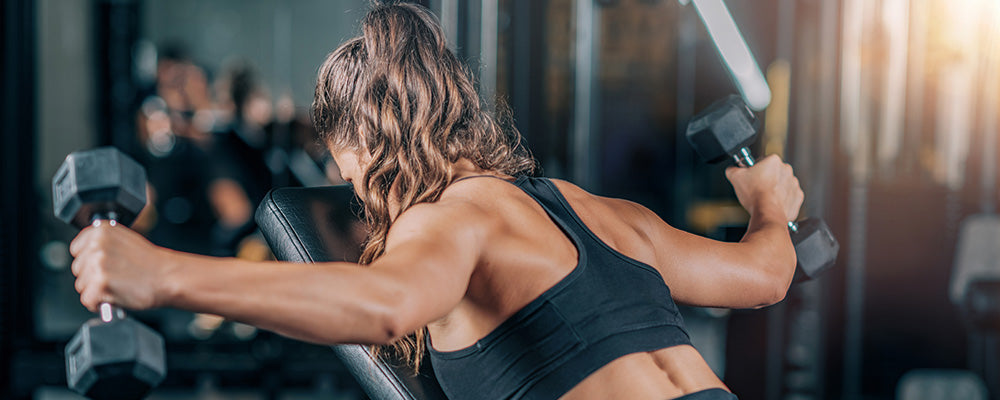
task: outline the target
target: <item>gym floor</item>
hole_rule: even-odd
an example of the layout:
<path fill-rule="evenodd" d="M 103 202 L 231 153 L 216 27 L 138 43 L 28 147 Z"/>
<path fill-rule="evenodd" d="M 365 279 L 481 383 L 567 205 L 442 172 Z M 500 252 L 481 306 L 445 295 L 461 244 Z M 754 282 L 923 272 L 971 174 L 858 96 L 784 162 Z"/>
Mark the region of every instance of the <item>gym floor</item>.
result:
<path fill-rule="evenodd" d="M 721 240 L 738 240 L 747 221 L 719 165 L 703 164 L 683 136 L 688 122 L 697 112 L 729 94 L 742 93 L 761 118 L 754 154 L 779 154 L 793 165 L 806 195 L 803 216 L 823 217 L 841 246 L 835 266 L 818 279 L 794 285 L 783 303 L 760 310 L 682 309 L 695 346 L 740 399 L 1000 399 L 1000 236 L 997 128 L 1000 111 L 1000 3 L 994 0 L 840 0 L 759 0 L 751 2 L 704 0 L 417 0 L 439 17 L 456 53 L 474 73 L 482 96 L 510 107 L 514 123 L 548 176 L 570 180 L 598 194 L 639 201 L 675 227 Z M 64 157 L 74 151 L 111 144 L 136 157 L 149 171 L 150 206 L 133 227 L 157 244 L 194 253 L 260 260 L 272 257 L 248 214 L 271 187 L 343 184 L 331 158 L 316 144 L 308 113 L 319 64 L 342 41 L 355 35 L 369 0 L 6 0 L 2 6 L 3 85 L 0 212 L 0 399 L 81 399 L 67 388 L 62 349 L 79 326 L 93 315 L 81 306 L 74 290 L 67 245 L 77 231 L 52 216 L 51 181 Z M 166 338 L 168 375 L 149 399 L 363 399 L 362 390 L 327 347 L 306 344 L 217 317 L 172 310 L 153 310 L 134 315 Z M 754 79 L 731 75 L 728 49 L 746 47 L 765 81 L 770 100 L 760 105 Z M 716 3 L 726 4 L 739 33 L 730 37 L 705 27 L 715 15 L 697 11 Z M 351 225 L 340 242 L 355 257 L 365 228 Z M 223 178 L 246 194 L 234 199 L 210 184 Z"/>

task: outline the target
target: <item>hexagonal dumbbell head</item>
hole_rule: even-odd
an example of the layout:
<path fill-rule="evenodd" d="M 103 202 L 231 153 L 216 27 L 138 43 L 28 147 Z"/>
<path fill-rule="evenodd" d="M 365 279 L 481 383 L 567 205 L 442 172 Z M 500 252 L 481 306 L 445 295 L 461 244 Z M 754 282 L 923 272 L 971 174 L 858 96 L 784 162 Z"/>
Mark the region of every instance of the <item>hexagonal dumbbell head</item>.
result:
<path fill-rule="evenodd" d="M 165 355 L 162 337 L 151 329 L 132 319 L 115 319 L 109 322 L 94 318 L 83 325 L 66 347 L 66 362 L 68 386 L 76 392 L 93 399 L 140 399 L 163 380 L 166 374 Z"/>
<path fill-rule="evenodd" d="M 75 152 L 68 155 L 53 179 L 53 201 L 54 213 L 58 218 L 79 228 L 87 226 L 96 214 L 106 218 L 112 212 L 119 223 L 129 226 L 146 203 L 146 174 L 144 168 L 134 160 L 112 146 L 90 150 Z"/>
<path fill-rule="evenodd" d="M 694 117 L 688 125 L 686 132 L 686 137 L 699 156 L 708 162 L 715 163 L 729 158 L 741 149 L 750 146 L 756 139 L 756 126 L 757 120 L 753 113 L 746 105 L 738 95 L 731 95 L 714 103 Z"/>
<path fill-rule="evenodd" d="M 797 223 L 797 230 L 791 233 L 791 238 L 795 248 L 798 264 L 795 281 L 815 278 L 834 265 L 839 251 L 839 244 L 824 221 L 818 218 L 808 218 Z"/>

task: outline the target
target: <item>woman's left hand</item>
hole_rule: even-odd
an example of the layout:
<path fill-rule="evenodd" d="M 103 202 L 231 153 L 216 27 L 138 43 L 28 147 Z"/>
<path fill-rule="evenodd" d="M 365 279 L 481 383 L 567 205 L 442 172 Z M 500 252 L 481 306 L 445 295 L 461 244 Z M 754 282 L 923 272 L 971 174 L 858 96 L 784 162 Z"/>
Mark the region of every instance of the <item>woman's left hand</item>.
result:
<path fill-rule="evenodd" d="M 97 311 L 101 303 L 110 303 L 130 310 L 139 310 L 157 307 L 162 305 L 165 271 L 163 266 L 169 254 L 162 248 L 155 246 L 139 234 L 124 226 L 113 224 L 105 219 L 82 230 L 72 242 L 70 246 L 70 252 L 75 258 L 72 264 L 72 272 L 76 278 L 75 287 L 80 296 L 81 303 L 91 311 Z"/>

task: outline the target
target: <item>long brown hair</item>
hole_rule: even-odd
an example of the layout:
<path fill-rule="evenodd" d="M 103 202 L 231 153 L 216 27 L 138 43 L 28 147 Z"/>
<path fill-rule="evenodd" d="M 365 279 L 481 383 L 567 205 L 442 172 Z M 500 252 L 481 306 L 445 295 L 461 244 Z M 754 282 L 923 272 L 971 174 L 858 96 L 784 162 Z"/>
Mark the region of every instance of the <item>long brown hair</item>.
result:
<path fill-rule="evenodd" d="M 324 141 L 334 148 L 354 150 L 367 155 L 371 160 L 358 185 L 369 233 L 360 262 L 367 265 L 383 254 L 387 235 L 393 220 L 415 204 L 437 201 L 443 191 L 454 179 L 453 164 L 467 158 L 480 169 L 513 176 L 533 172 L 537 164 L 521 144 L 519 133 L 503 118 L 503 125 L 486 110 L 465 67 L 448 48 L 443 32 L 434 16 L 423 8 L 412 3 L 375 5 L 362 21 L 362 36 L 350 39 L 330 54 L 320 68 L 312 110 L 313 120 Z M 425 327 L 391 345 L 401 359 L 417 369 L 424 352 Z M 394 215 L 390 211 L 390 200 L 399 206 Z"/>

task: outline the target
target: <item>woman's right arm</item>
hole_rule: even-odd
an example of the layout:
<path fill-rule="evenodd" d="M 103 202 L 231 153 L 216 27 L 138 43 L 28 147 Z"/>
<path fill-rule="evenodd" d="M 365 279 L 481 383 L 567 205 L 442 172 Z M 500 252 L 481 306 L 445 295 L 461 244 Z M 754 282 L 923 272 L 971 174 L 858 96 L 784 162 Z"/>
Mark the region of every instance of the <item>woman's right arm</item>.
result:
<path fill-rule="evenodd" d="M 100 302 L 109 302 L 131 309 L 170 307 L 220 315 L 299 339 L 319 343 L 389 343 L 446 315 L 464 296 L 470 278 L 489 235 L 488 214 L 470 204 L 437 204 L 417 205 L 398 218 L 388 236 L 385 254 L 369 266 L 346 263 L 305 264 L 268 262 L 248 262 L 232 258 L 216 258 L 178 252 L 155 246 L 130 229 L 106 224 L 84 229 L 71 245 L 71 253 L 76 257 L 72 268 L 82 303 L 91 310 L 96 310 Z"/>

